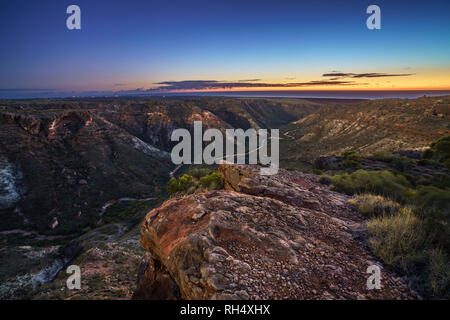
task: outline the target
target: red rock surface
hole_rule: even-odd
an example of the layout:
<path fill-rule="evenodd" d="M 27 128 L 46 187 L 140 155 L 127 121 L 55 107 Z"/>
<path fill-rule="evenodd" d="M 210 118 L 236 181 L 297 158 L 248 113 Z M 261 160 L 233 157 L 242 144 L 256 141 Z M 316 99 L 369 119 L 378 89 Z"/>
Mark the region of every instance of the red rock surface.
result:
<path fill-rule="evenodd" d="M 404 281 L 383 267 L 354 235 L 364 228 L 361 217 L 348 205 L 346 196 L 328 190 L 326 186 L 319 184 L 315 176 L 282 170 L 275 176 L 259 176 L 259 167 L 240 165 L 221 165 L 219 169 L 224 177 L 226 190 L 214 191 L 172 199 L 148 213 L 142 228 L 141 244 L 152 256 L 146 273 L 142 278 L 134 299 L 151 298 L 150 292 L 155 291 L 162 282 L 152 280 L 164 278 L 167 294 L 158 290 L 158 298 L 173 298 L 173 287 L 166 282 L 169 278 L 178 289 L 182 299 L 409 299 L 417 297 L 408 288 Z M 378 264 L 382 269 L 381 290 L 368 290 L 366 285 L 368 265 Z"/>

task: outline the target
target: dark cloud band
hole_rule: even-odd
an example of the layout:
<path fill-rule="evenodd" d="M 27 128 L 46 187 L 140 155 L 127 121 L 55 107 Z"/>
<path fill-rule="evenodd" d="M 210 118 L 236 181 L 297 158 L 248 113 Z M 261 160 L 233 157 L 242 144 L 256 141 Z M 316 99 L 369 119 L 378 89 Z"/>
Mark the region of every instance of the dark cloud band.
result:
<path fill-rule="evenodd" d="M 297 82 L 293 83 L 272 83 L 250 82 L 236 81 L 238 82 L 225 82 L 214 80 L 187 80 L 185 81 L 167 81 L 155 83 L 160 86 L 155 89 L 149 89 L 152 90 L 166 90 L 170 91 L 179 90 L 194 90 L 217 89 L 247 88 L 253 87 L 302 87 L 322 85 L 332 86 L 335 85 L 354 85 L 354 81 L 336 81 L 330 80 L 324 81 L 318 80 L 320 81 Z"/>
<path fill-rule="evenodd" d="M 394 77 L 407 76 L 411 76 L 415 74 L 398 74 L 378 73 L 350 73 L 336 72 L 332 72 L 330 73 L 326 73 L 321 76 L 326 77 L 333 77 L 333 79 L 342 78 L 369 78 L 388 77 Z"/>

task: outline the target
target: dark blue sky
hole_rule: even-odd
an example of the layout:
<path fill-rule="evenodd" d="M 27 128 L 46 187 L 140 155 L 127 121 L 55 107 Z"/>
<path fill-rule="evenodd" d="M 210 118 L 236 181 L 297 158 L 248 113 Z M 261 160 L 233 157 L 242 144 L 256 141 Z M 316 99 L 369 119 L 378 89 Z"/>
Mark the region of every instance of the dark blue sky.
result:
<path fill-rule="evenodd" d="M 12 89 L 42 89 L 55 91 L 122 90 L 154 87 L 156 82 L 192 80 L 214 80 L 231 82 L 246 79 L 258 79 L 263 83 L 307 82 L 323 80 L 322 74 L 332 71 L 359 73 L 407 73 L 415 76 L 377 78 L 379 88 L 390 87 L 394 81 L 398 87 L 450 87 L 450 0 L 412 1 L 273 1 L 203 1 L 195 0 L 173 1 L 110 1 L 88 0 L 58 1 L 15 1 L 1 1 L 0 26 L 2 49 L 0 53 L 0 88 L 4 91 Z M 382 30 L 367 30 L 365 22 L 368 16 L 365 12 L 369 4 L 379 4 L 382 14 Z M 72 4 L 80 5 L 82 30 L 69 31 L 66 27 L 66 7 Z M 361 88 L 377 88 L 374 78 L 359 82 Z"/>

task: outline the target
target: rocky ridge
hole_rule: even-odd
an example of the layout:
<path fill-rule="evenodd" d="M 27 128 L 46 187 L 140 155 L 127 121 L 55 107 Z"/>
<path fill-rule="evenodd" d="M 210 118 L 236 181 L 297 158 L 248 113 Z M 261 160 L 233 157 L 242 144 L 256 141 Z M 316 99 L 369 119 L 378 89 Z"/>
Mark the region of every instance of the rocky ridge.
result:
<path fill-rule="evenodd" d="M 293 171 L 280 170 L 275 176 L 260 176 L 258 166 L 238 165 L 221 165 L 219 169 L 224 178 L 225 190 L 214 191 L 170 199 L 148 213 L 142 226 L 140 243 L 151 254 L 134 295 L 135 299 L 361 299 L 412 299 L 418 297 L 408 288 L 405 281 L 383 267 L 358 238 L 364 229 L 362 218 L 347 202 L 347 196 L 331 191 L 325 186 L 318 183 L 315 176 Z M 382 268 L 381 290 L 367 290 L 367 267 L 375 264 Z"/>
<path fill-rule="evenodd" d="M 445 135 L 450 134 L 450 96 L 442 97 L 424 97 L 416 99 L 385 99 L 368 101 L 351 105 L 326 105 L 318 111 L 282 127 L 281 134 L 280 148 L 284 151 L 281 158 L 284 165 L 299 168 L 311 163 L 320 156 L 329 156 L 352 150 L 364 155 L 368 155 L 378 151 L 423 150 L 432 142 Z"/>

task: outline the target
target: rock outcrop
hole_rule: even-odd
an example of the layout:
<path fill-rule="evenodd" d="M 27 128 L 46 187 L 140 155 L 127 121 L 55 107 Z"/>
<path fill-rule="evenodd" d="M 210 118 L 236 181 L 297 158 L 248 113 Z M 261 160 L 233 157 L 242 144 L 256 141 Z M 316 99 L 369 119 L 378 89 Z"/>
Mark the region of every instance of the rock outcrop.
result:
<path fill-rule="evenodd" d="M 417 297 L 408 288 L 403 280 L 384 268 L 371 254 L 357 237 L 364 228 L 361 216 L 347 204 L 348 196 L 331 191 L 325 186 L 318 183 L 315 176 L 293 171 L 280 170 L 275 176 L 260 176 L 258 166 L 236 165 L 221 165 L 219 169 L 224 177 L 225 190 L 209 192 L 171 199 L 148 213 L 142 227 L 141 243 L 151 256 L 134 297 L 136 299 L 150 299 L 154 291 L 158 298 L 207 299 L 408 299 Z M 381 268 L 381 289 L 367 290 L 367 267 L 375 264 Z"/>

